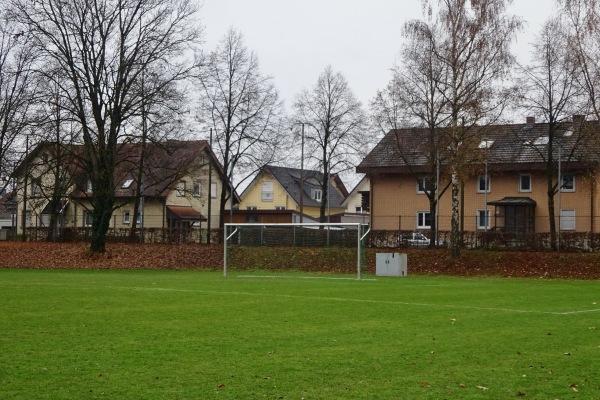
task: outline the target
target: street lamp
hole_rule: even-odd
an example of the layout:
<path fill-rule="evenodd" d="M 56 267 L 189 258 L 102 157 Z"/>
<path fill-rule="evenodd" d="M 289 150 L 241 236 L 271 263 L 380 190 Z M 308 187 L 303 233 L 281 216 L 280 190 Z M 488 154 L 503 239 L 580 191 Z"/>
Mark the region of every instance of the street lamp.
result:
<path fill-rule="evenodd" d="M 304 132 L 305 124 L 304 122 L 299 122 L 295 123 L 301 125 L 301 156 L 300 179 L 300 223 L 304 222 L 303 221 L 303 210 L 304 188 L 304 146 L 305 136 Z"/>

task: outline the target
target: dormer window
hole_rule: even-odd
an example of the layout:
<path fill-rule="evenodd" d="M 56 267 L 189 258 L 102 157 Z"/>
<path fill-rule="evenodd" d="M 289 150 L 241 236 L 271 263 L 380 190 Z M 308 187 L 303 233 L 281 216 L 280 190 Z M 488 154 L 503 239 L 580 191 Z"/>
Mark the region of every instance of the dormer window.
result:
<path fill-rule="evenodd" d="M 316 201 L 319 201 L 319 203 L 322 199 L 322 190 L 320 189 L 311 189 L 311 198 Z"/>
<path fill-rule="evenodd" d="M 485 139 L 481 141 L 478 147 L 480 148 L 478 149 L 490 149 L 494 142 L 494 140 Z"/>

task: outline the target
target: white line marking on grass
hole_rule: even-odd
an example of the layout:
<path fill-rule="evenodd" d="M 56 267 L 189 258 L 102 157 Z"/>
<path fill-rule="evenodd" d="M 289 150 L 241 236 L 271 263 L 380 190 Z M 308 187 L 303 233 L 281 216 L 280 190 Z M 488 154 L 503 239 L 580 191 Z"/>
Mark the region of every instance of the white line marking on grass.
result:
<path fill-rule="evenodd" d="M 600 308 L 596 309 L 569 311 L 560 312 L 556 311 L 540 311 L 504 308 L 484 307 L 463 305 L 441 304 L 410 302 L 386 300 L 379 300 L 348 298 L 313 296 L 306 296 L 283 294 L 242 292 L 236 291 L 219 291 L 157 287 L 113 286 L 104 286 L 104 288 L 110 288 L 120 290 L 153 291 L 160 292 L 189 292 L 220 295 L 254 296 L 261 297 L 275 297 L 297 299 L 346 302 L 393 305 L 414 306 L 436 308 L 467 309 L 486 311 L 505 312 L 527 314 L 535 314 L 565 316 L 600 312 Z M 91 290 L 91 287 L 73 286 L 43 282 L 36 282 L 32 285 L 66 287 L 73 289 Z M 13 287 L 26 287 L 31 285 L 16 285 Z M 331 279 L 352 279 L 350 278 L 328 278 Z M 5 285 L 0 283 L 0 286 L 9 286 Z M 310 277 L 303 277 L 304 280 Z"/>
<path fill-rule="evenodd" d="M 562 312 L 558 313 L 557 311 L 557 314 L 562 315 L 569 315 L 578 314 L 589 313 L 600 312 L 600 309 L 591 309 L 589 310 L 585 310 L 566 312 Z"/>
<path fill-rule="evenodd" d="M 208 294 L 248 296 L 267 297 L 275 297 L 297 299 L 302 299 L 345 302 L 394 305 L 415 306 L 435 308 L 468 309 L 485 311 L 505 312 L 527 314 L 558 315 L 574 315 L 583 313 L 600 312 L 600 309 L 565 312 L 528 310 L 516 309 L 487 307 L 483 307 L 463 305 L 439 304 L 410 302 L 362 299 L 358 299 L 334 297 L 309 296 L 289 295 L 285 294 L 257 293 L 243 292 L 196 290 L 175 289 L 161 288 L 129 287 L 124 287 L 121 289 L 137 290 L 160 291 L 170 291 L 193 292 Z"/>

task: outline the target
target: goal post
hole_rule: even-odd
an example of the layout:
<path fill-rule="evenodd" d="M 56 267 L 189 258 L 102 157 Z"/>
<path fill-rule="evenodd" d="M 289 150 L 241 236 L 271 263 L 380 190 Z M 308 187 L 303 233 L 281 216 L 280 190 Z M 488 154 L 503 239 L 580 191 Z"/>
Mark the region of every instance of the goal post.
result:
<path fill-rule="evenodd" d="M 362 262 L 364 251 L 364 239 L 370 230 L 368 224 L 351 223 L 226 223 L 224 227 L 224 247 L 223 266 L 224 276 L 227 276 L 229 270 L 234 267 L 249 269 L 300 269 L 293 263 L 299 263 L 305 266 L 310 265 L 311 270 L 317 271 L 321 268 L 338 272 L 348 272 L 348 268 L 352 268 L 350 264 L 355 263 L 357 279 L 361 279 Z"/>

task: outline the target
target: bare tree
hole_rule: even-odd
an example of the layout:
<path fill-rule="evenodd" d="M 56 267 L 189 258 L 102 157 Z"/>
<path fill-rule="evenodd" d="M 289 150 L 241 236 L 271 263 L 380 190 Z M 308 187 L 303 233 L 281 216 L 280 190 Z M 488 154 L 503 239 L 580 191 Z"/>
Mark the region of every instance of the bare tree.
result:
<path fill-rule="evenodd" d="M 115 200 L 114 192 L 115 188 L 114 176 L 118 145 L 128 120 L 141 113 L 142 103 L 161 96 L 163 87 L 186 78 L 194 65 L 183 56 L 199 39 L 200 32 L 193 18 L 197 8 L 188 0 L 74 0 L 65 2 L 61 0 L 12 0 L 13 18 L 20 22 L 33 36 L 30 45 L 39 49 L 49 63 L 56 63 L 61 71 L 60 80 L 56 81 L 67 96 L 69 111 L 81 129 L 84 148 L 83 165 L 93 188 L 90 200 L 93 208 L 92 238 L 90 248 L 92 252 L 104 252 L 107 233 Z M 150 68 L 161 71 L 159 84 L 151 90 L 141 92 L 139 83 L 144 73 Z"/>
<path fill-rule="evenodd" d="M 128 125 L 130 129 L 123 144 L 136 143 L 139 150 L 135 156 L 136 161 L 124 170 L 129 170 L 128 175 L 135 183 L 133 218 L 131 224 L 130 235 L 133 240 L 138 231 L 138 215 L 144 207 L 145 187 L 144 178 L 150 174 L 150 169 L 158 167 L 150 163 L 149 154 L 154 150 L 147 147 L 160 148 L 167 152 L 175 151 L 173 139 L 177 139 L 183 136 L 182 116 L 188 112 L 187 108 L 182 105 L 186 97 L 183 92 L 176 87 L 175 82 L 171 82 L 165 85 L 160 78 L 161 71 L 147 69 L 138 83 L 140 93 L 152 92 L 157 89 L 161 91 L 161 95 L 153 98 L 143 98 L 140 111 L 140 115 L 132 119 Z M 172 167 L 177 173 L 171 175 L 171 180 L 162 183 L 169 185 L 176 183 L 172 179 L 177 179 L 186 172 L 184 165 L 178 163 Z M 188 164 L 189 172 L 198 167 L 197 163 Z M 120 161 L 129 164 L 131 160 L 124 159 Z M 139 240 L 144 241 L 143 231 Z M 143 215 L 139 220 L 143 223 Z"/>
<path fill-rule="evenodd" d="M 437 238 L 437 203 L 450 185 L 440 188 L 440 173 L 444 173 L 441 167 L 446 157 L 448 144 L 443 129 L 448 119 L 444 94 L 440 92 L 439 82 L 443 80 L 445 72 L 444 66 L 435 56 L 434 48 L 436 36 L 429 31 L 430 27 L 418 21 L 411 21 L 405 27 L 404 36 L 408 39 L 401 52 L 401 64 L 394 68 L 392 79 L 385 89 L 379 92 L 371 103 L 371 107 L 374 123 L 382 133 L 391 132 L 395 137 L 397 154 L 428 197 L 431 220 L 431 237 Z M 411 126 L 420 128 L 405 130 L 400 129 Z M 429 246 L 435 246 L 436 241 L 432 240 Z"/>
<path fill-rule="evenodd" d="M 314 160 L 323 173 L 321 184 L 322 195 L 320 213 L 320 221 L 325 223 L 330 174 L 332 170 L 343 171 L 354 167 L 362 154 L 368 150 L 365 145 L 367 132 L 366 127 L 367 119 L 361 104 L 354 95 L 345 77 L 339 72 L 335 72 L 329 65 L 319 77 L 315 86 L 310 90 L 305 89 L 297 97 L 294 105 L 295 113 L 294 119 L 305 124 L 306 130 L 307 155 Z"/>
<path fill-rule="evenodd" d="M 572 58 L 571 62 L 577 67 L 577 82 L 587 97 L 589 104 L 590 112 L 594 115 L 596 120 L 600 120 L 600 2 L 596 0 L 557 0 L 560 7 L 559 13 L 564 19 L 562 27 L 562 32 L 567 34 L 567 40 L 561 40 L 569 49 L 569 53 Z"/>
<path fill-rule="evenodd" d="M 46 79 L 42 77 L 39 88 L 44 100 L 37 110 L 39 124 L 38 135 L 43 144 L 43 156 L 36 159 L 38 164 L 30 171 L 35 171 L 36 176 L 30 176 L 31 182 L 37 182 L 38 197 L 48 202 L 47 209 L 49 216 L 47 236 L 48 241 L 58 240 L 60 232 L 59 227 L 64 225 L 64 207 L 69 188 L 75 183 L 67 167 L 73 158 L 72 146 L 77 140 L 78 133 L 72 131 L 73 125 L 71 115 L 66 111 L 67 102 L 60 88 L 53 79 Z M 42 75 L 47 76 L 58 71 L 48 68 Z M 50 179 L 42 179 L 46 175 L 50 175 Z"/>
<path fill-rule="evenodd" d="M 565 131 L 562 122 L 570 121 L 572 116 L 584 112 L 586 106 L 582 102 L 582 91 L 577 83 L 578 67 L 577 59 L 569 43 L 568 36 L 560 16 L 555 17 L 545 23 L 533 46 L 533 64 L 523 69 L 522 76 L 519 80 L 522 91 L 522 105 L 532 114 L 540 117 L 548 126 L 548 138 L 542 142 L 529 142 L 528 147 L 540 157 L 545 164 L 545 170 L 547 193 L 547 200 L 552 249 L 557 250 L 557 234 L 555 214 L 555 196 L 560 186 L 557 178 L 558 174 L 558 158 L 561 150 L 566 150 L 560 157 L 567 162 L 577 146 L 570 146 L 570 153 L 561 141 L 561 133 Z M 581 143 L 585 136 L 579 131 L 575 136 Z M 574 128 L 584 128 L 581 124 Z M 568 138 L 569 143 L 573 140 Z"/>
<path fill-rule="evenodd" d="M 473 165 L 472 157 L 481 139 L 482 130 L 481 125 L 493 123 L 498 119 L 510 98 L 502 84 L 502 80 L 509 72 L 513 62 L 513 58 L 510 53 L 510 46 L 522 24 L 518 18 L 506 14 L 506 9 L 511 0 L 421 0 L 428 20 L 414 23 L 415 34 L 431 36 L 432 50 L 437 60 L 442 64 L 444 72 L 437 83 L 437 90 L 443 95 L 448 121 L 447 125 L 449 152 L 448 162 L 451 174 L 452 210 L 450 245 L 452 256 L 459 256 L 461 240 L 459 221 L 460 210 L 459 185 L 469 175 Z"/>
<path fill-rule="evenodd" d="M 24 142 L 23 135 L 30 125 L 34 108 L 35 96 L 34 64 L 36 60 L 36 54 L 28 41 L 30 36 L 25 33 L 0 9 L 0 177 L 7 177 L 11 175 L 13 166 L 17 163 L 19 157 L 16 147 L 20 141 Z M 0 187 L 0 192 L 6 188 Z"/>
<path fill-rule="evenodd" d="M 282 105 L 271 77 L 262 75 L 260 71 L 257 56 L 245 46 L 242 34 L 231 28 L 212 53 L 210 53 L 199 73 L 199 80 L 202 96 L 200 102 L 200 118 L 213 129 L 214 144 L 217 149 L 216 153 L 222 163 L 228 183 L 234 185 L 235 174 L 239 175 L 234 188 L 224 188 L 221 192 L 219 212 L 219 226 L 223 228 L 226 204 L 229 199 L 233 208 L 233 197 L 236 187 L 263 166 L 276 160 L 279 144 L 285 138 L 281 135 Z"/>

